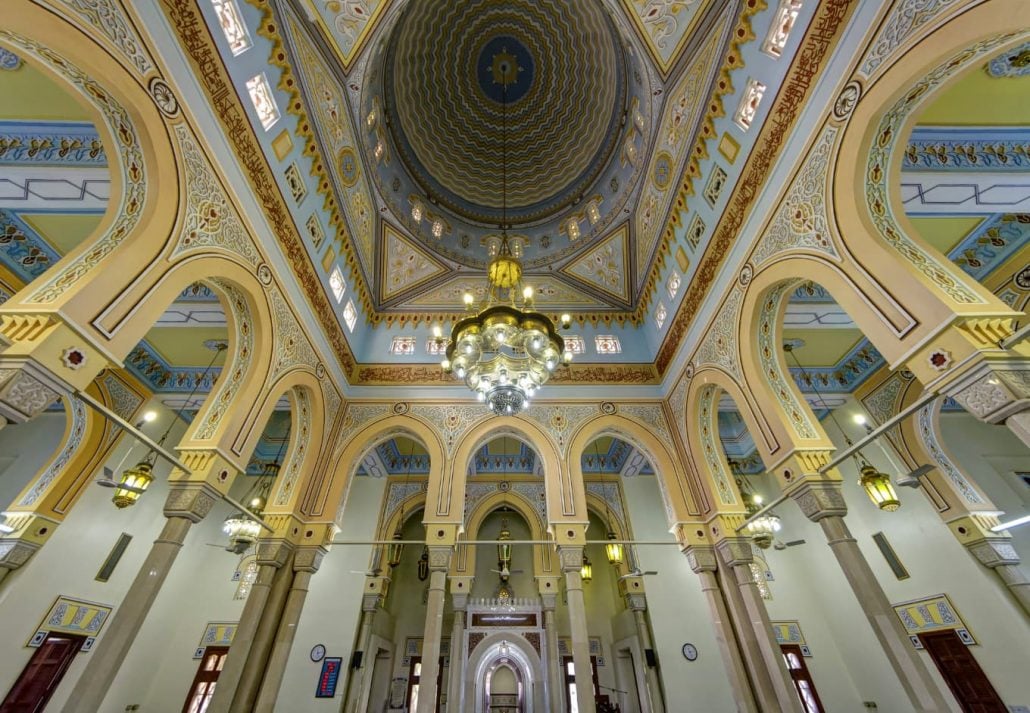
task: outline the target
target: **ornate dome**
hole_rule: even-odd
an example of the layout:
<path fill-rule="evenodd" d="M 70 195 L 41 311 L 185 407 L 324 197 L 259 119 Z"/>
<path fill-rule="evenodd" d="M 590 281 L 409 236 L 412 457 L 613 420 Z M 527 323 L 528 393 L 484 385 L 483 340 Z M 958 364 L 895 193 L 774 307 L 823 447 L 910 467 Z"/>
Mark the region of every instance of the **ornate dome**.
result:
<path fill-rule="evenodd" d="M 468 0 L 421 0 L 409 4 L 394 27 L 383 63 L 385 105 L 395 150 L 422 194 L 457 215 L 475 224 L 494 226 L 501 221 L 501 173 L 503 137 L 506 133 L 508 222 L 531 225 L 546 219 L 582 198 L 609 161 L 617 141 L 626 103 L 625 62 L 618 36 L 603 5 L 593 0 L 517 0 L 500 3 Z"/>

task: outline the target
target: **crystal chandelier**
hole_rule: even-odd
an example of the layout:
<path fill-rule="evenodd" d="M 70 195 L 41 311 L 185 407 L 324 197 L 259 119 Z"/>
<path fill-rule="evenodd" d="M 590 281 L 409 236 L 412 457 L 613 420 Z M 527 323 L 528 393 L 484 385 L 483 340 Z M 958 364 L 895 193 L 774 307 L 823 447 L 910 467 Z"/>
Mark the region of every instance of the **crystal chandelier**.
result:
<path fill-rule="evenodd" d="M 524 244 L 522 237 L 508 236 L 506 214 L 506 111 L 507 85 L 514 75 L 502 74 L 502 216 L 500 236 L 491 236 L 487 241 L 489 262 L 487 271 L 488 287 L 486 301 L 477 307 L 474 296 L 466 291 L 464 297 L 465 309 L 472 314 L 454 324 L 441 366 L 462 380 L 497 415 L 515 415 L 529 405 L 529 399 L 549 378 L 559 363 L 570 363 L 572 355 L 549 317 L 533 309 L 533 287 L 523 285 L 521 260 Z M 571 316 L 562 313 L 560 320 L 563 328 L 569 328 Z M 442 328 L 435 327 L 435 336 L 442 343 Z"/>

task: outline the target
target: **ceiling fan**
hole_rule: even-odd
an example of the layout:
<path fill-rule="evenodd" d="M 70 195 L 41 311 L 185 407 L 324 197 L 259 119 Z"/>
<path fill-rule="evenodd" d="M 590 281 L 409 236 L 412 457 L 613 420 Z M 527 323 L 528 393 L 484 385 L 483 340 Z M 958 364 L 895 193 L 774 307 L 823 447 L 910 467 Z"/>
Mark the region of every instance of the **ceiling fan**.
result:
<path fill-rule="evenodd" d="M 506 579 L 512 574 L 520 574 L 525 571 L 521 569 L 516 569 L 512 570 L 505 566 L 501 570 L 493 569 L 490 570 L 491 572 L 499 574 L 502 579 Z"/>
<path fill-rule="evenodd" d="M 642 571 L 638 568 L 631 571 L 626 574 L 619 577 L 617 581 L 621 581 L 630 578 L 645 576 L 650 576 L 659 574 L 654 570 Z"/>
<path fill-rule="evenodd" d="M 781 551 L 794 546 L 805 544 L 807 540 L 801 539 L 785 542 L 778 540 L 775 541 L 773 545 L 774 549 Z"/>
<path fill-rule="evenodd" d="M 374 578 L 380 576 L 382 569 L 378 567 L 375 567 L 367 571 L 355 570 L 349 570 L 349 574 L 359 574 L 368 577 Z"/>

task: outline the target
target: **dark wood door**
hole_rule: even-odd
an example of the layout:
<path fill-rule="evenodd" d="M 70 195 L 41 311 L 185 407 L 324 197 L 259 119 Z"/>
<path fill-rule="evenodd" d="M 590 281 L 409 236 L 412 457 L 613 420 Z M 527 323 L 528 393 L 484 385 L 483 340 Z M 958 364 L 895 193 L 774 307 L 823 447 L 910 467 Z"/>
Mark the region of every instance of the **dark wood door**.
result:
<path fill-rule="evenodd" d="M 209 705 L 214 694 L 217 682 L 226 660 L 229 651 L 229 647 L 209 646 L 205 650 L 200 665 L 182 709 L 182 713 L 204 713 Z"/>
<path fill-rule="evenodd" d="M 804 660 L 800 646 L 796 645 L 781 645 L 781 650 L 796 690 L 801 700 L 805 713 L 823 713 L 824 709 L 820 700 L 810 673 Z"/>
<path fill-rule="evenodd" d="M 34 654 L 12 687 L 4 701 L 0 706 L 0 713 L 35 713 L 42 711 L 67 670 L 72 660 L 83 644 L 85 637 L 65 634 L 50 633 Z"/>
<path fill-rule="evenodd" d="M 961 707 L 964 713 L 1006 713 L 1007 709 L 973 656 L 970 650 L 953 630 L 948 630 L 918 635 L 920 639 Z"/>

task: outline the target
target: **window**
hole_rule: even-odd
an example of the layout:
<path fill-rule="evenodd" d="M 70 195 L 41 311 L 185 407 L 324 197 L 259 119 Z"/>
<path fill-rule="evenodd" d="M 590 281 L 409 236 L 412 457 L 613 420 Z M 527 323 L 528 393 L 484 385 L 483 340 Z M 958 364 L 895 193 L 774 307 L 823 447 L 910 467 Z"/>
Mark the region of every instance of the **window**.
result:
<path fill-rule="evenodd" d="M 758 108 L 766 90 L 766 86 L 756 80 L 752 79 L 748 81 L 739 105 L 734 115 L 734 122 L 742 129 L 746 131 L 750 128 L 757 114 Z"/>
<path fill-rule="evenodd" d="M 357 314 L 356 309 L 352 300 L 348 300 L 343 312 L 343 318 L 351 333 L 355 329 L 357 321 Z"/>
<path fill-rule="evenodd" d="M 426 350 L 429 355 L 438 356 L 445 355 L 447 344 L 447 339 L 441 339 L 439 340 L 434 337 L 430 337 L 427 341 Z"/>
<path fill-rule="evenodd" d="M 585 340 L 579 335 L 570 335 L 564 337 L 564 343 L 567 350 L 574 355 L 585 354 Z"/>
<path fill-rule="evenodd" d="M 280 115 L 273 95 L 264 73 L 260 73 L 245 83 L 255 110 L 263 128 L 267 131 L 278 121 Z"/>
<path fill-rule="evenodd" d="M 335 265 L 329 276 L 329 284 L 337 303 L 342 301 L 346 288 L 345 282 L 340 267 Z"/>
<path fill-rule="evenodd" d="M 770 29 L 762 45 L 762 51 L 776 58 L 781 56 L 796 21 L 802 5 L 801 0 L 780 0 L 779 6 Z"/>
<path fill-rule="evenodd" d="M 814 683 L 802 657 L 801 647 L 797 645 L 782 645 L 781 649 L 788 669 L 800 699 L 805 713 L 822 713 L 824 710 L 814 686 Z"/>
<path fill-rule="evenodd" d="M 669 277 L 666 285 L 670 300 L 674 300 L 678 292 L 682 279 L 679 273 L 674 270 Z"/>
<path fill-rule="evenodd" d="M 201 663 L 190 690 L 183 710 L 187 713 L 203 713 L 207 710 L 215 691 L 217 680 L 224 667 L 229 648 L 223 647 L 209 646 L 205 650 Z"/>
<path fill-rule="evenodd" d="M 621 353 L 621 344 L 618 338 L 613 335 L 597 335 L 595 338 L 595 349 L 598 354 L 617 354 Z"/>
<path fill-rule="evenodd" d="M 659 329 L 663 327 L 667 316 L 667 312 L 666 308 L 663 303 L 659 302 L 656 309 L 655 316 L 655 320 Z"/>
<path fill-rule="evenodd" d="M 251 38 L 240 16 L 239 9 L 235 0 L 211 0 L 225 38 L 233 55 L 237 56 L 248 49 L 251 45 Z"/>
<path fill-rule="evenodd" d="M 392 340 L 389 350 L 389 354 L 409 356 L 415 354 L 416 342 L 416 338 L 412 336 L 395 336 Z"/>

